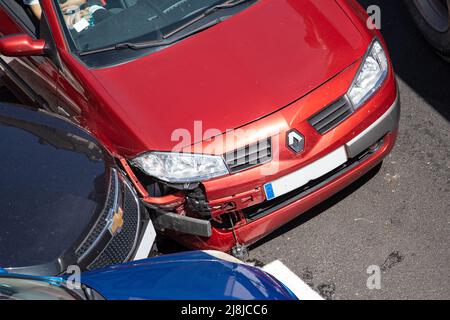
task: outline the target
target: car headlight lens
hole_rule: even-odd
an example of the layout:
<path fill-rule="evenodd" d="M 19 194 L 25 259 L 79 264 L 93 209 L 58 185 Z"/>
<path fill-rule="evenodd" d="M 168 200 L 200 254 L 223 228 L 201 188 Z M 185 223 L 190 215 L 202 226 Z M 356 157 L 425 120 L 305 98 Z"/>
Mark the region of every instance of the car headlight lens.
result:
<path fill-rule="evenodd" d="M 159 152 L 149 152 L 132 160 L 132 164 L 141 169 L 144 173 L 170 183 L 182 183 L 197 182 L 228 174 L 229 172 L 222 157 L 219 156 L 183 153 Z"/>
<path fill-rule="evenodd" d="M 388 73 L 388 60 L 382 46 L 378 40 L 374 40 L 371 45 L 360 69 L 348 93 L 348 95 L 355 109 L 359 108 L 363 104 L 377 91 L 386 78 Z"/>

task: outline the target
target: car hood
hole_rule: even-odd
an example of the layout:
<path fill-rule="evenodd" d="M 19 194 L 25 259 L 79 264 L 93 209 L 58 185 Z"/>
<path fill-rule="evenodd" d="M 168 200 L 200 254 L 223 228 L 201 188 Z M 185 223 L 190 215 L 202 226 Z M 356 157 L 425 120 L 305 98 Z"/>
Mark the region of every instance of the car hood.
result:
<path fill-rule="evenodd" d="M 109 176 L 109 168 L 106 164 L 107 155 L 88 134 L 64 120 L 50 116 L 42 112 L 34 111 L 21 107 L 2 104 L 0 108 L 0 148 L 2 152 L 0 159 L 0 174 L 2 181 L 0 188 L 0 266 L 4 268 L 33 267 L 24 271 L 34 274 L 49 272 L 62 272 L 53 265 L 81 239 L 104 206 Z"/>
<path fill-rule="evenodd" d="M 108 300 L 123 300 L 127 299 L 136 300 L 227 300 L 231 299 L 260 300 L 264 299 L 277 300 L 291 300 L 297 298 L 279 282 L 259 269 L 242 264 L 233 263 L 218 259 L 204 252 L 200 251 L 168 255 L 109 267 L 100 270 L 84 273 L 81 278 L 84 284 L 94 289 Z"/>
<path fill-rule="evenodd" d="M 189 145 L 229 129 L 234 129 L 256 120 L 282 108 L 305 95 L 337 74 L 364 55 L 368 45 L 357 29 L 335 1 L 323 0 L 261 0 L 254 5 L 223 22 L 209 29 L 165 49 L 127 63 L 111 67 L 92 70 L 93 74 L 129 119 L 134 134 L 141 139 L 147 149 L 170 151 L 179 142 L 171 137 L 177 129 L 200 132 L 181 144 Z M 202 135 L 211 128 L 210 134 Z"/>

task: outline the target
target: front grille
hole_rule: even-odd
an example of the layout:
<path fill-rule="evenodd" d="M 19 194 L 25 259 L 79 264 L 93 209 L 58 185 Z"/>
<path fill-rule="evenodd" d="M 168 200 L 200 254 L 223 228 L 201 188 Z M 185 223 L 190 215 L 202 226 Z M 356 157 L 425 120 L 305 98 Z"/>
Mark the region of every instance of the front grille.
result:
<path fill-rule="evenodd" d="M 121 231 L 114 236 L 104 250 L 88 268 L 90 270 L 104 267 L 109 265 L 121 263 L 130 259 L 130 257 L 135 248 L 140 228 L 140 211 L 137 198 L 128 184 L 125 184 L 123 203 L 123 215 L 124 223 Z"/>
<path fill-rule="evenodd" d="M 329 105 L 313 116 L 307 120 L 319 133 L 324 134 L 330 130 L 334 128 L 346 119 L 354 112 L 353 108 L 346 95 L 338 100 Z"/>
<path fill-rule="evenodd" d="M 102 233 L 106 230 L 108 216 L 113 208 L 115 207 L 118 196 L 119 189 L 117 173 L 115 170 L 111 170 L 110 187 L 104 209 L 101 214 L 94 226 L 87 237 L 84 241 L 75 252 L 76 257 L 79 259 L 84 255 L 92 248 L 96 241 L 100 238 Z"/>
<path fill-rule="evenodd" d="M 271 139 L 269 138 L 247 146 L 230 152 L 225 154 L 224 157 L 227 165 L 230 172 L 233 173 L 247 169 L 262 164 L 271 160 L 272 158 L 272 154 Z"/>

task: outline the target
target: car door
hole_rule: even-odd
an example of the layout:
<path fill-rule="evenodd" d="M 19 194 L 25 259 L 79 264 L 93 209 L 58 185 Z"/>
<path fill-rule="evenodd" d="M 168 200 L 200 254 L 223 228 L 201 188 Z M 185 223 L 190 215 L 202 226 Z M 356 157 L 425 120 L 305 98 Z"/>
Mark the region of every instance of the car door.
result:
<path fill-rule="evenodd" d="M 52 111 L 57 111 L 56 96 L 55 97 L 56 83 L 58 76 L 58 68 L 55 63 L 49 57 L 45 56 L 15 57 L 8 57 L 0 55 L 0 76 L 5 83 L 23 103 L 32 105 Z M 25 33 L 35 38 L 39 37 L 39 30 L 45 22 L 45 17 L 42 18 L 40 23 L 32 20 L 19 0 L 0 0 L 0 37 Z"/>

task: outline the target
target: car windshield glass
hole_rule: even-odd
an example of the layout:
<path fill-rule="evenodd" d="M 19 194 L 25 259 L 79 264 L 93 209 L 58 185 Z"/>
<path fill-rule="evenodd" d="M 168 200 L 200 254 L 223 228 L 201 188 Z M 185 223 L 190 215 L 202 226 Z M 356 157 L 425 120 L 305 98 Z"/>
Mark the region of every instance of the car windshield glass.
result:
<path fill-rule="evenodd" d="M 0 277 L 0 300 L 76 300 L 76 296 L 69 293 L 65 288 L 42 281 L 27 279 L 4 277 Z"/>
<path fill-rule="evenodd" d="M 77 52 L 90 51 L 122 43 L 150 41 L 157 41 L 176 32 L 187 23 L 216 6 L 237 1 L 211 0 L 55 0 L 59 15 L 75 47 Z"/>

